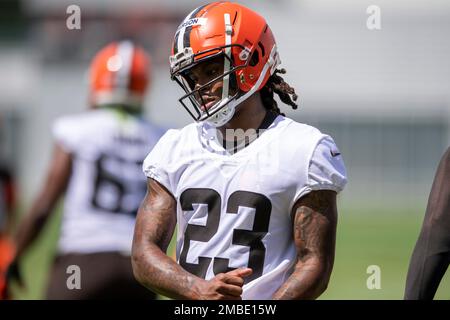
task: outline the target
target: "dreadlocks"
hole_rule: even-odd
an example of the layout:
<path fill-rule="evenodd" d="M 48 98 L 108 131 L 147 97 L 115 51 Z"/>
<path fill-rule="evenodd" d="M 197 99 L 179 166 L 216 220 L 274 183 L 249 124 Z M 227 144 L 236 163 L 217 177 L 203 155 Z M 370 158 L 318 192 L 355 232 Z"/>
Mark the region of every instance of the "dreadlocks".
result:
<path fill-rule="evenodd" d="M 265 108 L 276 113 L 284 116 L 285 114 L 281 112 L 275 99 L 274 98 L 274 92 L 278 95 L 281 101 L 286 104 L 291 106 L 293 109 L 297 109 L 298 106 L 296 102 L 298 97 L 299 96 L 295 93 L 295 89 L 291 87 L 288 83 L 286 83 L 282 77 L 277 74 L 285 74 L 286 70 L 284 68 L 280 69 L 276 69 L 272 76 L 271 75 L 266 84 L 260 91 L 261 97 Z"/>

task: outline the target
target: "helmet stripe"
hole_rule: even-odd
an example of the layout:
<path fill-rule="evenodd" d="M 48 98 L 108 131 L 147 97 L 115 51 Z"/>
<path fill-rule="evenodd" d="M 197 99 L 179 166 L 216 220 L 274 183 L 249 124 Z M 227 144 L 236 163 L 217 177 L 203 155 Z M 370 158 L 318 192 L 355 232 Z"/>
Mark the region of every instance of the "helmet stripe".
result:
<path fill-rule="evenodd" d="M 177 34 L 175 42 L 177 46 L 177 49 L 175 53 L 180 52 L 186 47 L 190 47 L 190 36 L 192 28 L 192 26 L 189 26 L 185 28 L 181 28 Z M 187 16 L 183 22 L 185 22 L 189 20 L 190 19 L 195 18 L 200 11 L 204 8 L 211 4 L 205 4 L 195 9 Z"/>
<path fill-rule="evenodd" d="M 224 74 L 226 74 L 227 75 L 223 77 L 223 80 L 222 99 L 228 98 L 229 90 L 229 77 L 230 77 L 228 73 L 230 69 L 230 62 L 232 57 L 231 54 L 231 49 L 232 48 L 228 47 L 225 49 L 225 53 L 227 57 L 224 58 Z M 232 27 L 230 19 L 230 15 L 231 14 L 228 13 L 224 14 L 225 30 L 225 45 L 228 46 L 231 44 Z"/>
<path fill-rule="evenodd" d="M 183 51 L 183 42 L 185 29 L 181 29 L 178 33 L 177 38 L 177 52 L 179 52 Z"/>
<path fill-rule="evenodd" d="M 118 44 L 117 51 L 117 55 L 120 59 L 121 67 L 118 69 L 115 81 L 116 88 L 128 88 L 130 84 L 132 64 L 134 52 L 134 47 L 132 41 L 123 41 Z"/>
<path fill-rule="evenodd" d="M 188 26 L 185 30 L 183 37 L 183 47 L 190 47 L 190 35 L 192 30 L 192 26 Z"/>
<path fill-rule="evenodd" d="M 210 4 L 206 4 L 204 5 L 203 5 L 195 9 L 191 14 L 187 20 L 197 17 L 197 14 L 204 8 Z"/>
<path fill-rule="evenodd" d="M 176 32 L 175 36 L 173 50 L 175 55 L 176 54 L 178 53 L 178 42 L 179 32 Z"/>

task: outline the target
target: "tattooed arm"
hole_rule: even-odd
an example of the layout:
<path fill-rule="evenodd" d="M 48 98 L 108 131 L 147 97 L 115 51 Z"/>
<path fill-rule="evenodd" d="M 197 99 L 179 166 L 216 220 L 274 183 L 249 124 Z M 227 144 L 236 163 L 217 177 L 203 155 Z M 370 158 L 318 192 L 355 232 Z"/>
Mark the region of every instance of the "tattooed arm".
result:
<path fill-rule="evenodd" d="M 294 232 L 294 239 L 297 251 L 297 261 L 292 274 L 273 296 L 274 299 L 316 299 L 326 290 L 333 267 L 334 260 L 337 219 L 336 193 L 333 191 L 323 190 L 321 191 L 314 191 L 310 193 L 298 200 L 293 209 Z"/>
<path fill-rule="evenodd" d="M 211 280 L 207 281 L 188 272 L 165 254 L 176 225 L 176 200 L 163 186 L 153 179 L 148 179 L 148 192 L 138 212 L 135 229 L 132 252 L 132 263 L 134 275 L 139 282 L 153 291 L 174 299 L 239 299 L 242 292 L 243 278 L 251 273 L 251 269 L 237 269 L 224 274 L 219 274 Z"/>

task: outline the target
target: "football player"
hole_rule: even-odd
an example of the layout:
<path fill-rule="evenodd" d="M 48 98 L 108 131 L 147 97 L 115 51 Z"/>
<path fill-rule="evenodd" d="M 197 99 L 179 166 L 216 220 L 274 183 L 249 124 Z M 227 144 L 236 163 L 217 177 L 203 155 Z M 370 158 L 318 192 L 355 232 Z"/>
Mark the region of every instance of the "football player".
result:
<path fill-rule="evenodd" d="M 17 255 L 9 270 L 10 279 L 21 280 L 18 261 L 40 232 L 59 199 L 65 194 L 62 222 L 57 252 L 52 268 L 47 294 L 48 299 L 154 298 L 154 294 L 143 287 L 134 279 L 130 261 L 133 232 L 137 210 L 146 190 L 146 181 L 141 169 L 144 158 L 161 136 L 162 132 L 141 117 L 142 106 L 149 80 L 150 58 L 142 48 L 129 41 L 110 43 L 96 55 L 90 67 L 90 100 L 91 110 L 78 114 L 63 116 L 54 123 L 53 132 L 55 142 L 53 156 L 45 183 L 33 205 L 16 233 Z M 78 271 L 80 279 L 68 287 L 68 277 Z"/>
<path fill-rule="evenodd" d="M 408 300 L 432 300 L 435 294 L 440 282 L 446 271 L 450 262 L 450 158 L 450 147 L 443 156 L 437 170 L 429 197 L 426 211 L 421 231 L 412 255 L 407 276 L 405 294 L 404 298 Z"/>
<path fill-rule="evenodd" d="M 278 69 L 280 61 L 274 37 L 264 18 L 242 5 L 229 2 L 216 2 L 199 7 L 191 12 L 180 25 L 175 35 L 170 63 L 171 77 L 187 92 L 179 100 L 196 122 L 178 130 L 168 130 L 144 161 L 143 169 L 148 179 L 148 192 L 139 210 L 135 230 L 132 255 L 133 268 L 136 278 L 150 289 L 175 299 L 315 299 L 326 289 L 333 267 L 337 218 L 336 194 L 346 185 L 346 174 L 342 157 L 332 138 L 310 126 L 293 121 L 282 114 L 273 97 L 276 93 L 281 101 L 295 108 L 297 97 L 293 88 L 282 79 L 283 69 Z M 164 254 L 177 222 L 177 264 Z"/>

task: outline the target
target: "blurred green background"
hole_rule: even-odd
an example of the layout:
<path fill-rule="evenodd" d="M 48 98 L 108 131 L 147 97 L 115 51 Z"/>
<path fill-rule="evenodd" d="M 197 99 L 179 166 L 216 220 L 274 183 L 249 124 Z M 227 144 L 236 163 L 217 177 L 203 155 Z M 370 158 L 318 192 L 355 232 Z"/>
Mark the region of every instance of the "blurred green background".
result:
<path fill-rule="evenodd" d="M 417 208 L 416 212 L 407 211 L 407 212 L 372 210 L 362 209 L 358 210 L 341 207 L 339 211 L 339 217 L 335 265 L 327 291 L 319 299 L 402 299 L 409 260 L 419 232 L 425 206 Z M 22 265 L 27 286 L 25 291 L 16 289 L 18 299 L 42 299 L 52 257 L 57 239 L 60 214 L 54 216 L 47 226 L 42 235 L 26 256 Z M 366 285 L 367 278 L 371 275 L 366 273 L 367 267 L 371 265 L 378 265 L 381 270 L 381 289 L 369 290 Z M 450 299 L 450 277 L 443 278 L 435 299 Z M 169 250 L 174 250 L 172 246 Z"/>

